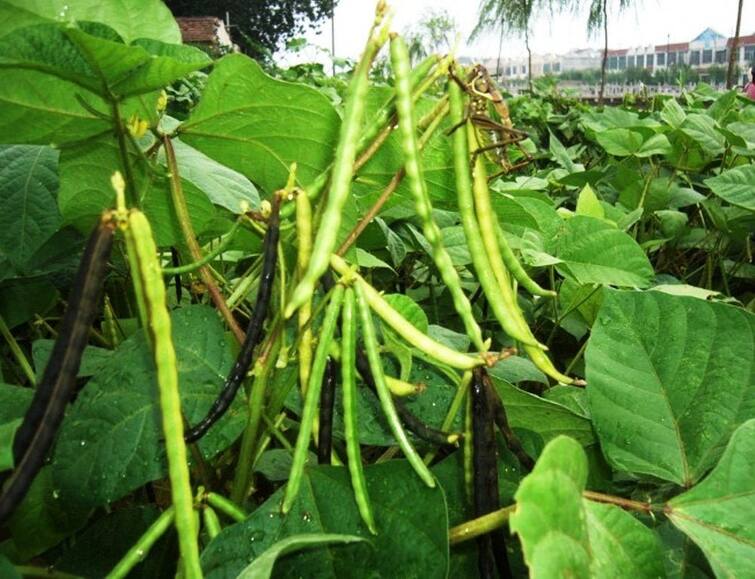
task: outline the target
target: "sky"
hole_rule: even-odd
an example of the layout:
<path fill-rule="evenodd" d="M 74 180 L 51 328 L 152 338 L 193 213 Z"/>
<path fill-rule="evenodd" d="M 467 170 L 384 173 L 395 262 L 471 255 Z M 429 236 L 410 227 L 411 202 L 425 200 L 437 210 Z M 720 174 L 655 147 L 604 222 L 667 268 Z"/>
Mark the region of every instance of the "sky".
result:
<path fill-rule="evenodd" d="M 609 47 L 614 48 L 690 41 L 708 26 L 727 36 L 733 36 L 736 22 L 738 0 L 634 0 L 629 8 L 620 13 L 615 10 L 616 0 L 609 0 L 609 5 L 614 3 L 614 10 L 609 12 Z M 434 10 L 445 10 L 456 22 L 462 40 L 457 54 L 476 58 L 495 57 L 498 53 L 498 33 L 489 34 L 472 43 L 466 41 L 476 22 L 478 0 L 388 0 L 393 10 L 393 29 L 402 33 Z M 560 54 L 573 49 L 589 47 L 602 48 L 602 34 L 589 38 L 586 31 L 588 0 L 584 0 L 585 9 L 575 14 L 544 15 L 534 20 L 531 27 L 531 45 L 534 54 L 551 53 Z M 335 56 L 354 58 L 360 54 L 374 14 L 374 0 L 340 0 L 335 12 Z M 740 35 L 755 34 L 755 0 L 744 0 Z M 331 43 L 331 20 L 327 19 L 318 33 L 310 32 L 306 37 L 311 44 L 330 51 Z M 506 38 L 503 44 L 503 56 L 519 57 L 526 54 L 523 38 Z M 291 60 L 312 60 L 319 51 L 312 49 Z"/>

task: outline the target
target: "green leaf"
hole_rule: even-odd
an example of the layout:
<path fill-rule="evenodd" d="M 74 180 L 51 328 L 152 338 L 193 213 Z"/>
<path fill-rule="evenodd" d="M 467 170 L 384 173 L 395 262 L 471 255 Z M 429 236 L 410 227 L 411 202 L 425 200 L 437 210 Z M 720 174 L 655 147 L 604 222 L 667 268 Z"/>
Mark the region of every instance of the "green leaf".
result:
<path fill-rule="evenodd" d="M 166 474 L 154 364 L 144 332 L 139 332 L 123 342 L 77 398 L 63 424 L 54 456 L 53 467 L 57 483 L 66 499 L 92 506 L 99 506 L 118 499 L 147 482 L 160 478 Z M 213 309 L 206 306 L 192 306 L 178 309 L 172 317 L 184 416 L 191 425 L 204 417 L 222 385 L 233 360 L 225 338 L 222 325 Z M 229 411 L 198 444 L 205 456 L 210 457 L 229 446 L 239 435 L 246 421 L 245 406 L 239 395 L 234 401 Z"/>
<path fill-rule="evenodd" d="M 14 545 L 21 557 L 25 560 L 40 554 L 59 543 L 85 524 L 89 514 L 88 509 L 73 505 L 64 500 L 54 483 L 52 468 L 44 466 L 34 479 L 28 492 L 13 514 L 8 523 Z"/>
<path fill-rule="evenodd" d="M 20 573 L 11 562 L 5 555 L 0 554 L 0 576 L 1 576 L 7 579 L 22 579 L 22 575 Z"/>
<path fill-rule="evenodd" d="M 287 554 L 316 546 L 331 544 L 345 544 L 367 540 L 363 536 L 319 533 L 306 534 L 294 535 L 281 540 L 270 547 L 239 573 L 236 579 L 269 579 L 272 574 L 274 565 L 277 559 Z"/>
<path fill-rule="evenodd" d="M 576 205 L 576 214 L 588 216 L 600 219 L 605 219 L 605 212 L 593 189 L 588 183 L 582 189 L 579 194 Z"/>
<path fill-rule="evenodd" d="M 27 146 L 1 146 L 0 151 L 0 204 L 3 210 L 0 216 L 0 255 L 4 255 L 17 270 L 28 270 L 30 257 L 59 229 L 61 221 L 55 197 L 58 185 L 57 174 L 58 153 L 49 147 Z"/>
<path fill-rule="evenodd" d="M 340 121 L 328 98 L 311 87 L 279 81 L 267 76 L 256 62 L 245 56 L 234 54 L 225 57 L 218 61 L 209 77 L 203 96 L 189 118 L 179 129 L 183 141 L 214 159 L 243 174 L 269 193 L 285 185 L 291 163 L 297 162 L 297 182 L 306 186 L 327 167 L 331 160 L 338 136 Z"/>
<path fill-rule="evenodd" d="M 675 129 L 680 128 L 686 118 L 686 114 L 675 98 L 669 98 L 665 103 L 663 108 L 660 113 L 661 119 Z"/>
<path fill-rule="evenodd" d="M 182 42 L 179 29 L 169 10 L 161 0 L 130 0 L 124 3 L 113 3 L 96 0 L 78 0 L 71 2 L 64 0 L 4 0 L 4 4 L 9 5 L 38 16 L 40 19 L 57 20 L 101 22 L 113 28 L 127 43 L 139 38 L 148 38 L 176 44 Z M 0 20 L 0 36 L 7 29 L 16 28 L 20 25 L 12 20 L 8 21 Z"/>
<path fill-rule="evenodd" d="M 714 156 L 724 152 L 725 141 L 724 137 L 716 129 L 717 124 L 715 120 L 706 115 L 697 113 L 690 113 L 681 126 L 681 131 L 683 132 L 700 145 L 702 149 L 709 156 Z"/>
<path fill-rule="evenodd" d="M 378 535 L 372 536 L 362 521 L 355 502 L 347 469 L 341 467 L 319 466 L 306 469 L 300 493 L 290 513 L 284 517 L 280 513 L 281 489 L 276 492 L 246 520 L 226 528 L 209 544 L 202 554 L 202 566 L 207 578 L 234 577 L 268 548 L 283 539 L 303 533 L 336 533 L 360 536 L 368 539 L 370 544 L 359 543 L 304 551 L 285 557 L 276 565 L 276 576 L 298 576 L 304 568 L 309 577 L 445 577 L 448 570 L 448 521 L 444 496 L 441 488 L 430 489 L 415 476 L 407 462 L 394 460 L 368 466 L 364 469 L 368 492 L 375 513 Z"/>
<path fill-rule="evenodd" d="M 755 211 L 755 169 L 755 165 L 750 164 L 736 167 L 725 171 L 717 176 L 708 178 L 704 182 L 715 194 L 731 204 L 737 206 L 747 209 L 751 211 Z"/>
<path fill-rule="evenodd" d="M 539 458 L 533 471 L 522 481 L 516 494 L 516 509 L 509 521 L 510 530 L 519 536 L 527 565 L 531 568 L 533 576 L 551 576 L 589 577 L 589 540 L 586 519 L 583 509 L 582 495 L 587 479 L 588 465 L 585 453 L 577 442 L 567 436 L 559 436 L 547 444 Z M 555 575 L 544 573 L 544 569 L 559 572 Z"/>
<path fill-rule="evenodd" d="M 85 30 L 52 24 L 42 24 L 17 30 L 0 39 L 0 64 L 4 68 L 26 69 L 39 71 L 71 81 L 85 89 L 106 97 L 112 94 L 120 97 L 144 93 L 159 89 L 188 74 L 211 64 L 209 57 L 199 49 L 190 46 L 176 45 L 171 46 L 154 40 L 143 42 L 144 46 L 138 44 L 126 45 L 112 29 L 102 24 L 87 23 Z"/>
<path fill-rule="evenodd" d="M 755 420 L 748 420 L 734 432 L 719 463 L 707 477 L 693 488 L 671 500 L 668 505 L 667 515 L 674 524 L 692 538 L 705 553 L 717 577 L 750 577 L 755 575 L 755 529 L 752 518 L 752 507 L 755 500 Z"/>
<path fill-rule="evenodd" d="M 749 150 L 751 149 L 755 149 L 755 127 L 752 122 L 734 122 L 726 125 L 726 130 L 730 133 L 741 139 L 741 145 Z"/>
<path fill-rule="evenodd" d="M 177 139 L 173 139 L 173 145 L 180 174 L 183 181 L 188 181 L 205 194 L 213 204 L 221 206 L 235 214 L 241 213 L 242 202 L 246 202 L 250 209 L 258 209 L 260 204 L 259 193 L 253 184 L 243 175 L 221 164 Z M 161 148 L 161 160 L 164 160 L 164 152 Z"/>
<path fill-rule="evenodd" d="M 595 438 L 590 421 L 583 416 L 577 414 L 561 404 L 544 399 L 515 387 L 496 377 L 495 366 L 491 373 L 491 377 L 498 393 L 505 407 L 508 419 L 512 428 L 525 430 L 537 434 L 543 442 L 547 442 L 561 435 L 566 435 L 586 446 L 594 442 Z"/>
<path fill-rule="evenodd" d="M 15 466 L 13 448 L 13 442 L 15 434 L 23 419 L 18 418 L 8 422 L 0 422 L 0 472 L 12 469 Z"/>
<path fill-rule="evenodd" d="M 657 292 L 605 291 L 603 304 L 586 352 L 587 391 L 594 425 L 607 459 L 618 470 L 646 474 L 687 486 L 696 483 L 715 463 L 732 431 L 751 413 L 755 363 L 755 321 L 752 314 L 736 307 Z"/>
<path fill-rule="evenodd" d="M 633 155 L 639 152 L 643 143 L 643 137 L 641 133 L 627 129 L 622 128 L 618 128 L 596 133 L 596 139 L 606 152 L 612 155 L 622 157 Z"/>
<path fill-rule="evenodd" d="M 552 252 L 564 262 L 556 266 L 561 274 L 574 280 L 581 284 L 595 283 L 607 285 L 638 287 L 648 287 L 653 275 L 653 268 L 641 248 L 632 238 L 609 223 L 588 216 L 576 216 L 564 222 L 561 232 L 552 243 Z"/>
<path fill-rule="evenodd" d="M 549 149 L 552 156 L 556 162 L 570 173 L 574 173 L 576 170 L 574 162 L 566 149 L 556 136 L 549 129 Z"/>
<path fill-rule="evenodd" d="M 642 144 L 639 150 L 634 154 L 638 157 L 642 158 L 649 157 L 653 155 L 663 155 L 670 154 L 672 150 L 671 143 L 665 135 L 661 134 L 655 134 L 645 141 Z"/>
<path fill-rule="evenodd" d="M 661 545 L 656 535 L 647 527 L 629 513 L 616 506 L 599 503 L 583 499 L 586 514 L 592 559 L 591 571 L 593 577 L 623 577 L 627 579 L 643 578 L 652 579 L 666 576 Z"/>

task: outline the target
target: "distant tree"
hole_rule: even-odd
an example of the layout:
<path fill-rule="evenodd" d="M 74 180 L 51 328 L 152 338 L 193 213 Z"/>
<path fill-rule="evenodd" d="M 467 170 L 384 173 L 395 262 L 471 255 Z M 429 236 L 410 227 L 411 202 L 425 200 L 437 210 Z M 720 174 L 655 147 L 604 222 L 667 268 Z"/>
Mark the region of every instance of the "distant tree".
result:
<path fill-rule="evenodd" d="M 470 40 L 477 38 L 484 33 L 497 30 L 500 34 L 499 41 L 499 47 L 498 68 L 500 68 L 500 49 L 504 37 L 509 34 L 518 35 L 523 35 L 528 56 L 528 84 L 531 91 L 532 87 L 532 53 L 530 45 L 530 25 L 533 15 L 540 10 L 548 9 L 552 12 L 576 5 L 577 0 L 480 0 L 478 11 L 478 21 L 470 36 Z"/>
<path fill-rule="evenodd" d="M 404 34 L 409 50 L 412 62 L 416 62 L 433 53 L 446 52 L 450 51 L 456 31 L 456 22 L 446 10 L 436 10 L 431 12 L 408 30 Z"/>
<path fill-rule="evenodd" d="M 598 102 L 602 102 L 605 88 L 608 54 L 608 10 L 609 0 L 591 0 L 588 19 L 588 32 L 593 33 L 602 28 L 604 35 L 604 45 L 601 66 L 601 80 L 598 99 Z M 622 10 L 631 4 L 631 0 L 618 0 L 618 10 Z"/>
<path fill-rule="evenodd" d="M 737 65 L 736 64 L 736 57 L 738 52 L 740 31 L 741 17 L 743 4 L 743 0 L 739 0 L 738 7 L 735 35 L 729 54 L 729 59 L 726 77 L 726 85 L 727 89 L 732 88 L 736 74 Z"/>
<path fill-rule="evenodd" d="M 338 0 L 167 0 L 166 3 L 175 16 L 215 16 L 224 20 L 227 12 L 231 25 L 230 33 L 233 40 L 246 53 L 255 58 L 264 60 L 281 47 L 284 42 L 312 28 L 317 27 L 322 20 L 330 16 Z"/>

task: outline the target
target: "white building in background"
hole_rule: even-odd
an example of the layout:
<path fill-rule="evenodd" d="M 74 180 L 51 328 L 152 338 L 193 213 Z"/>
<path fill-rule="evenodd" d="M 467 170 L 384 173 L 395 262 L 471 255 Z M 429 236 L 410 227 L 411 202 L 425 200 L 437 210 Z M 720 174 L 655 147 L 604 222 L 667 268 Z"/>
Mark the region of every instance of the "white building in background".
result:
<path fill-rule="evenodd" d="M 712 66 L 727 67 L 729 52 L 733 44 L 733 38 L 728 38 L 708 28 L 690 42 L 660 44 L 609 50 L 607 66 L 609 72 L 618 72 L 632 68 L 654 70 L 686 64 L 702 72 Z M 602 49 L 577 49 L 561 55 L 532 55 L 532 77 L 571 71 L 600 69 L 602 59 Z M 484 59 L 483 64 L 492 72 L 497 70 L 497 77 L 502 80 L 519 80 L 528 78 L 528 59 L 526 55 L 518 58 L 503 58 L 499 61 L 495 58 Z M 755 34 L 739 37 L 736 59 L 742 71 L 755 64 Z"/>

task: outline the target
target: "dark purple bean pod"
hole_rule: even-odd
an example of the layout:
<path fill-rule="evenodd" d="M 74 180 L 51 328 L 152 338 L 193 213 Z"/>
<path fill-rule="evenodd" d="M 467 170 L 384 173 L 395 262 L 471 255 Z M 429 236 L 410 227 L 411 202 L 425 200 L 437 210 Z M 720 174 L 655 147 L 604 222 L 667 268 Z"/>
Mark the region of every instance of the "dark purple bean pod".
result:
<path fill-rule="evenodd" d="M 474 370 L 470 392 L 472 403 L 472 447 L 474 516 L 479 517 L 494 511 L 500 508 L 498 471 L 497 464 L 497 446 L 494 427 L 493 406 L 487 384 L 489 380 L 486 369 L 479 367 Z M 499 529 L 478 538 L 479 557 L 477 562 L 480 578 L 511 577 L 503 530 Z"/>
<path fill-rule="evenodd" d="M 0 523 L 6 520 L 22 500 L 42 466 L 64 416 L 65 409 L 75 392 L 77 376 L 83 353 L 88 341 L 91 327 L 97 313 L 112 245 L 115 223 L 107 216 L 103 216 L 88 240 L 69 297 L 69 301 L 50 358 L 40 382 L 37 386 L 31 403 L 15 436 L 13 446 L 15 468 L 9 476 L 0 496 Z"/>
<path fill-rule="evenodd" d="M 509 425 L 504 404 L 490 380 L 489 376 L 486 373 L 484 380 L 489 399 L 492 404 L 494 421 L 500 432 L 508 449 L 514 454 L 524 471 L 528 474 L 534 468 L 535 462 L 525 451 L 521 442 Z"/>
<path fill-rule="evenodd" d="M 210 408 L 205 418 L 185 432 L 185 440 L 189 442 L 195 442 L 204 436 L 209 430 L 227 411 L 235 397 L 252 363 L 254 349 L 260 342 L 263 337 L 263 327 L 268 311 L 271 298 L 276 269 L 279 234 L 279 216 L 280 200 L 278 195 L 274 195 L 272 201 L 272 208 L 263 242 L 263 264 L 259 287 L 254 309 L 243 344 L 235 362 L 218 396 Z"/>
<path fill-rule="evenodd" d="M 320 398 L 317 454 L 319 464 L 330 464 L 331 458 L 333 423 L 333 415 L 335 395 L 337 369 L 337 364 L 332 358 L 328 358 L 325 371 L 322 382 L 322 387 Z"/>

